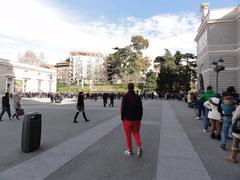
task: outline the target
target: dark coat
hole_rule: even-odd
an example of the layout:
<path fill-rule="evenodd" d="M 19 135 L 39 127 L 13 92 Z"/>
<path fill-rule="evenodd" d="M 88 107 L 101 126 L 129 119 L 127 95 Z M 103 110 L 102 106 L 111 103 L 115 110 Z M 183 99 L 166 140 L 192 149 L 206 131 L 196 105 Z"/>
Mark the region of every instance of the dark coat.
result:
<path fill-rule="evenodd" d="M 84 109 L 84 95 L 83 94 L 79 94 L 78 97 L 77 106 L 81 108 L 79 109 Z"/>
<path fill-rule="evenodd" d="M 2 107 L 5 108 L 10 108 L 9 97 L 7 96 L 3 96 L 2 99 Z"/>
<path fill-rule="evenodd" d="M 130 91 L 124 95 L 122 99 L 121 110 L 121 118 L 122 122 L 124 120 L 134 121 L 143 119 L 142 118 L 143 112 L 143 108 L 141 98 L 139 95 L 135 94 L 135 92 L 134 91 Z"/>

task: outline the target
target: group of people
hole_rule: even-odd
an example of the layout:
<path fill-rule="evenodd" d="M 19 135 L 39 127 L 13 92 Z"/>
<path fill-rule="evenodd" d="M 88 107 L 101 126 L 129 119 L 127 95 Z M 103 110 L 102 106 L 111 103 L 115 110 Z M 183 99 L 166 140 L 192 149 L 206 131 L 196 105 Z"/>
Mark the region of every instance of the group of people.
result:
<path fill-rule="evenodd" d="M 137 157 L 141 157 L 143 153 L 141 144 L 140 133 L 141 122 L 143 114 L 143 109 L 141 97 L 134 91 L 134 84 L 129 82 L 128 87 L 128 92 L 122 97 L 121 108 L 121 118 L 126 138 L 127 145 L 128 149 L 124 151 L 124 153 L 129 156 L 133 156 L 132 138 L 132 134 L 134 137 L 136 142 L 137 148 Z M 77 111 L 74 117 L 73 123 L 78 123 L 77 117 L 81 111 L 83 116 L 85 122 L 91 121 L 86 117 L 85 111 L 84 102 L 84 93 L 79 91 L 78 98 L 76 107 Z M 107 98 L 108 98 L 107 94 L 103 94 L 103 102 L 106 103 Z M 111 99 L 115 99 L 114 98 L 110 96 L 110 103 L 113 103 Z"/>
<path fill-rule="evenodd" d="M 210 138 L 220 140 L 219 150 L 225 150 L 226 148 L 227 140 L 233 138 L 231 152 L 232 152 L 231 156 L 224 157 L 227 160 L 233 162 L 237 162 L 238 147 L 240 142 L 240 134 L 236 133 L 237 132 L 232 132 L 233 125 L 235 121 L 240 121 L 240 112 L 239 97 L 235 90 L 232 86 L 227 88 L 226 91 L 221 94 L 214 92 L 211 86 L 208 86 L 206 92 L 200 95 L 195 94 L 191 94 L 192 99 L 191 103 L 192 105 L 194 101 L 196 115 L 196 119 L 200 119 L 202 115 L 204 116 L 203 131 L 206 132 L 211 132 Z"/>
<path fill-rule="evenodd" d="M 0 116 L 0 121 L 2 121 L 2 117 L 5 112 L 7 112 L 8 115 L 10 120 L 12 120 L 15 116 L 18 121 L 19 119 L 21 105 L 20 102 L 21 97 L 19 93 L 12 94 L 12 96 L 11 98 L 8 92 L 4 94 L 6 95 L 2 97 L 2 110 Z M 15 113 L 11 116 L 10 102 L 10 98 L 12 99 L 14 108 L 15 109 Z"/>
<path fill-rule="evenodd" d="M 114 107 L 114 100 L 116 99 L 116 95 L 113 93 L 103 93 L 102 97 L 103 101 L 103 105 L 105 108 L 108 102 L 108 97 L 110 100 L 109 106 Z"/>

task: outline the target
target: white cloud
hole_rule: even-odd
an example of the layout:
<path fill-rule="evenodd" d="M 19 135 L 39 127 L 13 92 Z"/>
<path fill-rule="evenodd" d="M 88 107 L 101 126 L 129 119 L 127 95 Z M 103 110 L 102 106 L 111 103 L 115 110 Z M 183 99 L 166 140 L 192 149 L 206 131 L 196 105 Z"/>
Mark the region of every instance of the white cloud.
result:
<path fill-rule="evenodd" d="M 85 22 L 75 18 L 73 14 L 67 15 L 63 10 L 54 8 L 42 3 L 38 0 L 9 0 L 0 2 L 0 58 L 16 60 L 19 53 L 23 53 L 26 49 L 31 49 L 36 52 L 44 52 L 48 62 L 53 63 L 65 58 L 70 50 L 81 50 L 101 52 L 111 52 L 113 47 L 123 47 L 130 43 L 131 36 L 138 34 L 142 35 L 149 40 L 150 46 L 144 53 L 153 58 L 162 54 L 165 47 L 172 51 L 179 50 L 185 52 L 191 52 L 195 53 L 196 46 L 194 40 L 199 22 L 199 18 L 194 14 L 164 14 L 158 15 L 142 20 L 136 17 L 130 17 L 119 20 L 119 23 L 108 22 L 106 17 L 100 17 L 98 21 L 92 22 Z"/>

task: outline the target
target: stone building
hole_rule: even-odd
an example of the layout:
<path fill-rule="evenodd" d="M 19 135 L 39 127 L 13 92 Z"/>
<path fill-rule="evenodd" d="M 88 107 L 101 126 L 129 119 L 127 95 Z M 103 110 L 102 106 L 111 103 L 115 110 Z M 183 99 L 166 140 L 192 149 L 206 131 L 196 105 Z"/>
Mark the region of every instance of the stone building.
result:
<path fill-rule="evenodd" d="M 20 63 L 12 62 L 8 60 L 0 59 L 0 94 L 4 94 L 5 92 L 9 92 L 11 93 L 15 91 L 22 92 L 56 92 L 56 70 L 37 66 Z"/>
<path fill-rule="evenodd" d="M 217 9 L 209 9 L 208 3 L 201 4 L 202 20 L 195 40 L 197 43 L 197 60 L 198 74 L 203 77 L 203 81 L 205 89 L 210 84 L 216 91 L 216 73 L 217 72 L 213 71 L 212 64 L 213 61 L 217 61 L 221 58 L 224 60 L 223 65 L 226 70 L 219 72 L 218 91 L 221 92 L 225 90 L 229 86 L 234 86 L 239 93 L 240 91 L 240 7 L 227 8 Z"/>
<path fill-rule="evenodd" d="M 62 62 L 56 63 L 55 67 L 57 71 L 57 79 L 66 84 L 71 84 L 71 71 L 70 60 L 68 59 Z"/>

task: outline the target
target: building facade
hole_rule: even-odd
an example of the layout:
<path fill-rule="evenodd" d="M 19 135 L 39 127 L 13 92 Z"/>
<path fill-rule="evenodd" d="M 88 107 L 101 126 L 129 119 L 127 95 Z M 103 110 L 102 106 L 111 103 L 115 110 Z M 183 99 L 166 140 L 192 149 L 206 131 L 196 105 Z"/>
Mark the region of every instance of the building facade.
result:
<path fill-rule="evenodd" d="M 216 91 L 216 73 L 217 72 L 213 71 L 212 64 L 213 61 L 217 61 L 221 58 L 224 60 L 223 65 L 225 68 L 225 70 L 220 72 L 218 76 L 218 86 L 219 92 L 225 91 L 228 86 L 234 86 L 239 94 L 240 90 L 240 7 L 217 9 L 209 9 L 208 3 L 203 3 L 201 6 L 202 17 L 202 21 L 198 30 L 195 40 L 197 43 L 197 61 L 198 73 L 200 77 L 202 77 L 205 90 L 208 85 L 212 86 Z"/>
<path fill-rule="evenodd" d="M 66 84 L 71 84 L 71 71 L 70 60 L 68 59 L 62 62 L 56 63 L 55 67 L 57 71 L 57 79 Z"/>
<path fill-rule="evenodd" d="M 82 84 L 85 83 L 90 84 L 96 82 L 98 82 L 104 78 L 104 59 L 102 54 L 98 53 L 81 51 L 71 51 L 70 54 L 69 61 L 70 59 L 71 78 L 72 82 L 74 82 L 78 84 Z"/>
<path fill-rule="evenodd" d="M 12 93 L 13 92 L 23 92 L 21 93 L 28 92 L 47 92 L 45 93 L 51 92 L 55 93 L 56 91 L 56 70 L 54 69 L 43 68 L 41 67 L 21 63 L 11 62 L 8 60 L 0 59 L 0 94 L 4 94 L 6 92 Z"/>

